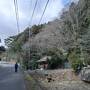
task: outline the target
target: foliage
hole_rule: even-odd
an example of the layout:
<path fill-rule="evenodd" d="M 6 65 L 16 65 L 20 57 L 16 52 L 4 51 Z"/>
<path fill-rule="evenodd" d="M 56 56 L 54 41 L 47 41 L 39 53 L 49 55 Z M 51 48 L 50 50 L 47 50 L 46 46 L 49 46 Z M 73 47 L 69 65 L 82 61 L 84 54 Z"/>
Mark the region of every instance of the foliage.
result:
<path fill-rule="evenodd" d="M 4 46 L 0 46 L 0 59 L 1 61 L 1 56 L 4 56 L 1 54 L 5 53 L 6 49 Z"/>
<path fill-rule="evenodd" d="M 62 68 L 63 68 L 63 65 L 66 59 L 62 53 L 60 52 L 62 51 L 55 52 L 57 51 L 55 51 L 56 49 L 52 50 L 49 50 L 47 53 L 47 55 L 51 56 L 51 57 L 50 61 L 48 58 L 48 62 L 49 66 L 48 68 L 52 69 L 59 68 L 57 67 Z M 57 53 L 59 52 L 60 54 Z"/>
<path fill-rule="evenodd" d="M 22 60 L 22 67 L 27 70 L 29 67 L 29 62 L 30 56 L 28 51 L 24 50 L 21 54 L 22 58 L 21 62 Z"/>
<path fill-rule="evenodd" d="M 6 50 L 4 46 L 0 46 L 0 52 L 5 52 L 5 50 Z"/>
<path fill-rule="evenodd" d="M 21 63 L 23 60 L 22 56 L 23 58 L 23 52 L 24 52 L 22 48 L 22 45 L 26 42 L 28 41 L 29 35 L 29 28 L 26 28 L 26 30 L 18 35 L 10 37 L 6 39 L 5 38 L 5 43 L 8 48 L 8 58 L 10 59 L 14 59 L 15 61 L 19 61 Z"/>
<path fill-rule="evenodd" d="M 16 37 L 14 36 L 12 36 L 6 39 L 5 40 L 5 44 L 9 49 L 12 45 L 12 43 Z"/>
<path fill-rule="evenodd" d="M 31 29 L 32 35 L 35 35 L 39 33 L 43 27 L 43 24 L 39 25 L 33 25 Z"/>
<path fill-rule="evenodd" d="M 64 37 L 68 38 L 67 41 L 65 41 L 66 48 L 68 45 L 68 49 L 71 48 L 75 49 L 74 50 L 70 50 L 72 51 L 68 53 L 70 62 L 71 62 L 72 66 L 76 72 L 79 66 L 82 67 L 83 65 L 82 66 L 83 61 L 86 65 L 86 61 L 88 65 L 89 64 L 90 58 L 88 58 L 90 55 L 90 46 L 89 48 L 90 41 L 89 36 L 90 38 L 90 0 L 79 0 L 78 4 L 76 4 L 72 3 L 69 8 L 69 10 L 64 11 L 61 17 L 63 23 L 62 27 L 64 32 L 63 31 Z M 84 61 L 81 59 L 81 55 L 83 57 Z M 76 52 L 79 51 L 78 53 Z M 78 47 L 79 45 L 79 49 Z"/>
<path fill-rule="evenodd" d="M 81 58 L 80 56 L 80 52 L 77 52 L 81 50 L 78 50 L 80 48 L 76 49 L 74 49 L 73 52 L 72 50 L 70 54 L 69 52 L 69 57 L 68 58 L 71 64 L 71 65 L 75 72 L 77 72 L 77 71 L 82 69 L 83 65 L 83 61 L 84 62 Z"/>

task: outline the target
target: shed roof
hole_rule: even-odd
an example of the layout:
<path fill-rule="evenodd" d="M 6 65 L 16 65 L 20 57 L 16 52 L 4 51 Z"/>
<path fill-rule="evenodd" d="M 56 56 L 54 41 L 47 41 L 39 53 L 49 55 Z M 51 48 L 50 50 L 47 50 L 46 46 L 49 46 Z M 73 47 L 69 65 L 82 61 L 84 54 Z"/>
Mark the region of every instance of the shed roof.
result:
<path fill-rule="evenodd" d="M 51 59 L 51 56 L 46 56 L 37 61 L 39 63 L 40 62 L 44 62 L 48 60 L 46 59 Z"/>

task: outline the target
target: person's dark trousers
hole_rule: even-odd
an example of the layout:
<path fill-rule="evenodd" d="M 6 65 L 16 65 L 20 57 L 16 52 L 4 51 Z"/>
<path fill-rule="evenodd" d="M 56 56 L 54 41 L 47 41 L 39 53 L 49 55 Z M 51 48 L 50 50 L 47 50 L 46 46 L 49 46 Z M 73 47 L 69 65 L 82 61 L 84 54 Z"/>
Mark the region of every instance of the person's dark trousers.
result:
<path fill-rule="evenodd" d="M 17 72 L 17 68 L 15 68 L 15 72 Z"/>

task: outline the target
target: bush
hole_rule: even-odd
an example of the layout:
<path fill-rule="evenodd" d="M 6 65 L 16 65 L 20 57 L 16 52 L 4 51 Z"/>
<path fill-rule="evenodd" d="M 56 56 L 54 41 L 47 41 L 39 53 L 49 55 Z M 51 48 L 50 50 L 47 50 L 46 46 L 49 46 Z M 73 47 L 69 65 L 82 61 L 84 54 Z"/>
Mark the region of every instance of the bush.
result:
<path fill-rule="evenodd" d="M 49 67 L 47 68 L 51 69 L 62 68 L 64 63 L 65 59 L 63 55 L 64 54 L 62 54 L 58 51 L 54 50 L 50 50 L 47 55 L 51 56 L 51 58 L 52 59 L 48 60 Z"/>
<path fill-rule="evenodd" d="M 76 60 L 76 61 L 72 63 L 72 68 L 73 68 L 75 72 L 81 71 L 81 70 L 83 66 L 83 62 L 80 60 Z"/>
<path fill-rule="evenodd" d="M 51 69 L 55 69 L 59 67 L 62 67 L 63 63 L 63 60 L 57 56 L 55 55 L 53 56 L 52 57 L 50 61 L 49 59 L 49 68 Z"/>
<path fill-rule="evenodd" d="M 83 66 L 83 62 L 80 57 L 80 53 L 77 54 L 75 51 L 72 51 L 69 55 L 69 57 L 68 58 L 71 64 L 71 65 L 75 72 L 77 72 L 81 70 Z"/>

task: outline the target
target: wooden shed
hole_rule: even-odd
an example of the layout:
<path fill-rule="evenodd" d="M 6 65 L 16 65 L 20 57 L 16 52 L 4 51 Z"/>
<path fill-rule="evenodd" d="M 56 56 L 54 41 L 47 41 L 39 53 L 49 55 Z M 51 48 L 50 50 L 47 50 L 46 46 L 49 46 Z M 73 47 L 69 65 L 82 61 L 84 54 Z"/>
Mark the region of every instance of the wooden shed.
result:
<path fill-rule="evenodd" d="M 38 67 L 39 69 L 43 68 L 41 69 L 47 69 L 48 65 L 48 59 L 52 59 L 51 58 L 50 56 L 46 56 L 37 61 Z"/>

